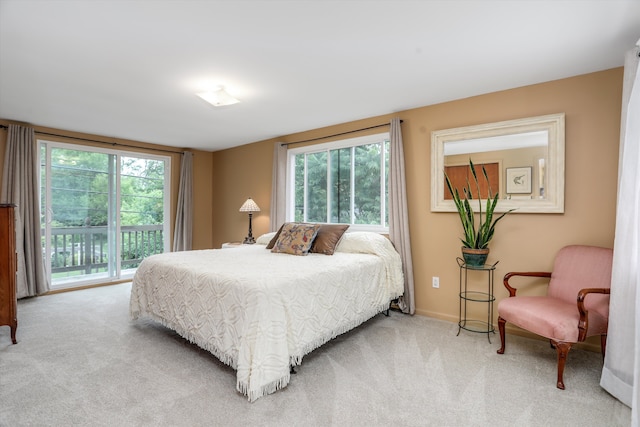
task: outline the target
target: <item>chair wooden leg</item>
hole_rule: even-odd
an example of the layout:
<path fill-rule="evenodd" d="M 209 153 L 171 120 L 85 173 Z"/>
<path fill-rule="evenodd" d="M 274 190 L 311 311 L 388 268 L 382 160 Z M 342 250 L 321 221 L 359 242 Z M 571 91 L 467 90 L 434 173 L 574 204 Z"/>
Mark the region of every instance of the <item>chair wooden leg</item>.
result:
<path fill-rule="evenodd" d="M 501 346 L 499 350 L 497 350 L 498 355 L 499 354 L 504 354 L 505 346 L 505 325 L 506 321 L 501 317 L 498 317 L 498 321 L 499 333 L 501 341 Z"/>
<path fill-rule="evenodd" d="M 601 351 L 603 359 L 604 362 L 604 360 L 606 352 L 606 348 L 607 334 L 605 333 L 606 334 L 601 334 Z"/>
<path fill-rule="evenodd" d="M 558 359 L 557 382 L 557 388 L 564 390 L 565 386 L 563 380 L 563 376 L 566 359 L 569 351 L 571 347 L 571 343 L 561 342 L 554 342 L 557 352 Z"/>

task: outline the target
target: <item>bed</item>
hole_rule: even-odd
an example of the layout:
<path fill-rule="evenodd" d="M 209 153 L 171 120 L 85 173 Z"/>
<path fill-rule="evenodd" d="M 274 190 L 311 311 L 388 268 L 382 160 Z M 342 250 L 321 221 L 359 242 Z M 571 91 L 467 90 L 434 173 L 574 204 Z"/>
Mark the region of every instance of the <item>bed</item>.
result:
<path fill-rule="evenodd" d="M 260 237 L 255 245 L 242 245 L 236 248 L 177 252 L 156 255 L 146 258 L 138 268 L 133 280 L 130 303 L 131 319 L 149 318 L 159 322 L 193 343 L 208 351 L 237 371 L 236 389 L 252 402 L 289 384 L 291 368 L 300 364 L 305 355 L 335 337 L 354 328 L 389 307 L 389 302 L 403 293 L 403 277 L 400 257 L 388 239 L 376 233 L 353 232 L 344 234 L 330 256 L 320 253 L 297 256 L 286 253 L 275 253 L 265 247 L 275 237 L 272 233 Z"/>

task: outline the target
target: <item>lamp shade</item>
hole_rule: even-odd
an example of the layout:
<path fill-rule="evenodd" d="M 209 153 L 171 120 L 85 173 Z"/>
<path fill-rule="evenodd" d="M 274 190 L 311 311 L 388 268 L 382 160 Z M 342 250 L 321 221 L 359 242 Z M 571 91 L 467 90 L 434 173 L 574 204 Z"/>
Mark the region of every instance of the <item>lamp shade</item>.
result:
<path fill-rule="evenodd" d="M 244 203 L 239 210 L 241 212 L 259 212 L 260 210 L 259 206 L 250 198 L 248 198 Z"/>

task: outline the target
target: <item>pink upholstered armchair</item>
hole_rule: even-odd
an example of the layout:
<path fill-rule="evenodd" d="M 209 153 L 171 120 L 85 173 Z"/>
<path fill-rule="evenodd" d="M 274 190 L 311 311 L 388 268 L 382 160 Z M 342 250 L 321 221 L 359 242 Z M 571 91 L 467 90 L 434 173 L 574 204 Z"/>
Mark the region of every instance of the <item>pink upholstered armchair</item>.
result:
<path fill-rule="evenodd" d="M 572 344 L 584 341 L 588 336 L 601 335 L 601 349 L 603 357 L 606 349 L 612 262 L 612 249 L 589 246 L 573 245 L 562 248 L 555 257 L 553 272 L 512 272 L 505 275 L 503 283 L 511 295 L 498 303 L 498 324 L 502 347 L 497 352 L 502 355 L 505 350 L 505 323 L 510 322 L 521 328 L 550 339 L 551 345 L 556 349 L 558 358 L 557 387 L 564 390 L 563 374 L 566 358 Z M 516 296 L 516 289 L 508 281 L 515 276 L 546 277 L 550 278 L 546 296 Z"/>

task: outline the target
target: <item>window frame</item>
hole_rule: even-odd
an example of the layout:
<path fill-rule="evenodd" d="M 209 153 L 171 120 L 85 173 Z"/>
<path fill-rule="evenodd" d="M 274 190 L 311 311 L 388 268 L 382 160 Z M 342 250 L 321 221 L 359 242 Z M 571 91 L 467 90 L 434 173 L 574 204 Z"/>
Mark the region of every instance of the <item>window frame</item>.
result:
<path fill-rule="evenodd" d="M 386 157 L 391 154 L 385 150 L 385 143 L 390 143 L 390 132 L 384 132 L 375 134 L 294 148 L 287 149 L 286 178 L 286 206 L 285 221 L 291 222 L 295 220 L 295 156 L 302 154 L 313 154 L 321 152 L 327 152 L 327 221 L 332 220 L 329 211 L 331 206 L 330 175 L 330 151 L 373 144 L 382 144 L 380 159 L 380 194 L 381 224 L 350 224 L 350 231 L 369 231 L 381 233 L 389 233 L 387 209 L 388 205 L 387 195 L 388 191 L 387 186 L 388 182 L 387 171 L 385 167 L 389 162 Z M 354 158 L 351 158 L 351 188 L 350 197 L 353 205 L 354 193 L 353 176 Z M 353 223 L 355 216 L 351 215 L 351 220 Z M 305 173 L 305 189 L 307 177 Z"/>
<path fill-rule="evenodd" d="M 51 177 L 51 150 L 55 148 L 99 153 L 114 156 L 114 161 L 117 167 L 115 173 L 114 204 L 112 208 L 117 213 L 113 219 L 116 230 L 115 239 L 112 243 L 115 247 L 115 253 L 109 253 L 108 257 L 113 257 L 116 262 L 113 266 L 114 274 L 107 273 L 106 277 L 88 277 L 71 281 L 64 281 L 54 284 L 51 275 L 51 266 L 49 262 L 45 262 L 45 272 L 48 278 L 52 283 L 52 289 L 56 290 L 61 289 L 76 288 L 89 285 L 115 282 L 131 279 L 135 273 L 136 269 L 123 269 L 121 262 L 121 217 L 119 213 L 121 209 L 121 163 L 123 157 L 131 157 L 165 162 L 164 173 L 163 210 L 163 232 L 167 237 L 164 241 L 164 252 L 170 252 L 171 220 L 171 174 L 172 160 L 171 156 L 124 150 L 119 150 L 88 145 L 67 143 L 44 138 L 37 138 L 39 162 L 38 167 L 38 173 L 39 193 L 42 179 L 41 172 L 41 148 L 46 145 L 45 153 L 47 157 L 46 164 L 46 175 Z M 45 213 L 40 205 L 39 211 L 40 215 L 44 215 L 44 222 L 50 222 L 51 214 L 48 207 Z M 46 207 L 51 206 L 51 190 L 47 185 L 46 192 Z M 50 230 L 46 225 L 44 237 L 47 244 L 51 241 Z M 42 200 L 40 193 L 37 200 Z"/>

